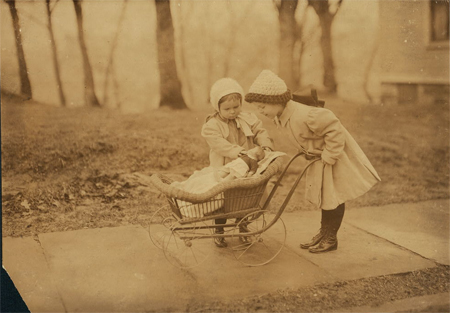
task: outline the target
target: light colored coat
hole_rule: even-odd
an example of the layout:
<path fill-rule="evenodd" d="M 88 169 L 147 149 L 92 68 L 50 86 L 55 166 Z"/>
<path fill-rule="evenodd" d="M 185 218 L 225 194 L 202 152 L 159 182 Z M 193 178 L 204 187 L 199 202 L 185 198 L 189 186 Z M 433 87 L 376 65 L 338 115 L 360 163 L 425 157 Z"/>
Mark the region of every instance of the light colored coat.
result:
<path fill-rule="evenodd" d="M 317 161 L 309 168 L 306 174 L 306 199 L 320 208 L 326 210 L 333 210 L 340 204 L 358 197 L 365 193 L 381 179 L 360 147 L 334 114 L 328 109 L 308 106 L 293 101 L 289 101 L 281 115 L 275 122 L 286 132 L 298 149 L 320 156 L 327 164 Z"/>
<path fill-rule="evenodd" d="M 201 134 L 207 142 L 210 148 L 210 165 L 217 168 L 222 166 L 237 158 L 240 151 L 248 150 L 258 145 L 262 147 L 268 147 L 273 149 L 273 144 L 267 132 L 262 126 L 262 122 L 257 118 L 255 114 L 248 112 L 241 112 L 236 119 L 238 126 L 237 131 L 242 131 L 245 137 L 243 142 L 235 142 L 234 138 L 243 137 L 236 134 L 230 134 L 230 128 L 227 121 L 222 118 L 217 114 L 206 121 L 202 128 Z"/>

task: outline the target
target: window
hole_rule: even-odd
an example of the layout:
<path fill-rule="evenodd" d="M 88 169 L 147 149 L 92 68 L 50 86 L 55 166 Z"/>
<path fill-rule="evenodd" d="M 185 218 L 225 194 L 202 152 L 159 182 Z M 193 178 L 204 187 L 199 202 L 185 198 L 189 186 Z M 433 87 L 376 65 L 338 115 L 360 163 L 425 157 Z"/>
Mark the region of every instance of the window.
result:
<path fill-rule="evenodd" d="M 441 43 L 449 41 L 449 0 L 430 0 L 430 43 Z"/>

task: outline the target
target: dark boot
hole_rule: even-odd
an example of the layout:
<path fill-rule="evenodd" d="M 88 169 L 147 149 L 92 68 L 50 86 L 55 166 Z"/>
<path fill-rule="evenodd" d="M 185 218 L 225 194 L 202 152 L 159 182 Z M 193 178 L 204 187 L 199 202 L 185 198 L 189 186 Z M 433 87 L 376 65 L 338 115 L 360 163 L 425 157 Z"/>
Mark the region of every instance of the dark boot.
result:
<path fill-rule="evenodd" d="M 314 253 L 321 253 L 336 250 L 338 246 L 337 233 L 341 225 L 343 217 L 345 210 L 345 204 L 340 204 L 336 209 L 329 211 L 329 217 L 328 224 L 326 228 L 327 230 L 325 235 L 317 246 L 309 248 L 309 252 Z"/>
<path fill-rule="evenodd" d="M 215 225 L 219 225 L 226 224 L 227 220 L 228 219 L 221 218 L 223 219 L 215 219 Z M 224 233 L 224 228 L 220 226 L 218 226 L 215 228 L 215 232 L 218 233 Z"/>
<path fill-rule="evenodd" d="M 239 228 L 239 233 L 241 234 L 250 232 L 250 231 L 247 226 L 248 224 L 246 221 L 242 222 L 240 221 L 242 220 L 241 218 L 237 218 L 235 222 L 236 224 L 240 223 Z M 239 241 L 243 244 L 247 245 L 251 243 L 251 239 L 247 236 L 239 236 Z"/>
<path fill-rule="evenodd" d="M 332 230 L 327 230 L 324 237 L 321 240 L 317 246 L 311 247 L 309 248 L 309 252 L 312 253 L 321 253 L 336 250 L 338 246 L 338 243 L 337 238 L 335 234 Z"/>
<path fill-rule="evenodd" d="M 215 245 L 220 248 L 225 248 L 229 245 L 228 244 L 225 239 L 226 238 L 220 237 L 215 237 L 214 240 Z"/>
<path fill-rule="evenodd" d="M 220 248 L 224 248 L 228 246 L 227 242 L 226 242 L 225 238 L 221 237 L 214 237 L 214 242 L 216 246 Z M 218 234 L 224 234 L 224 228 L 222 227 L 216 227 L 215 229 L 215 233 Z M 216 219 L 215 222 L 216 225 L 225 224 L 227 220 L 225 219 Z"/>
<path fill-rule="evenodd" d="M 328 216 L 328 211 L 324 210 L 321 210 L 321 228 L 320 228 L 318 233 L 307 243 L 302 243 L 300 244 L 300 248 L 305 249 L 307 249 L 314 246 L 318 244 L 324 236 L 325 235 L 327 222 Z"/>

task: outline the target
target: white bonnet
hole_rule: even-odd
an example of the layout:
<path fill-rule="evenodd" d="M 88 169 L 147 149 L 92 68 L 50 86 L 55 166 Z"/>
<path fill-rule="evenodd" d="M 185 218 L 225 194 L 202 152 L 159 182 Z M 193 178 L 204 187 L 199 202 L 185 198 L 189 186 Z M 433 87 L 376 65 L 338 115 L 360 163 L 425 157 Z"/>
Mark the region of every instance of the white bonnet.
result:
<path fill-rule="evenodd" d="M 237 81 L 231 78 L 221 78 L 213 84 L 211 88 L 210 95 L 210 101 L 215 110 L 219 112 L 219 102 L 221 98 L 229 94 L 235 93 L 239 93 L 243 100 L 244 96 L 244 92 L 243 89 Z"/>

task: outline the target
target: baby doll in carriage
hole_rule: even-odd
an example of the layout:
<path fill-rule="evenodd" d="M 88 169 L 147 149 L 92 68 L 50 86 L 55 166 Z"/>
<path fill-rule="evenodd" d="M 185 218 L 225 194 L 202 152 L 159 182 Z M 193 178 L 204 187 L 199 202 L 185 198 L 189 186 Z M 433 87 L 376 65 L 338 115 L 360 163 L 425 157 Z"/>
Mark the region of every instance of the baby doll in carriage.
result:
<path fill-rule="evenodd" d="M 216 180 L 219 182 L 229 181 L 234 179 L 239 178 L 249 177 L 255 174 L 258 168 L 258 162 L 264 159 L 265 155 L 264 151 L 261 147 L 257 146 L 247 151 L 247 153 L 242 155 L 233 161 L 232 161 L 217 169 L 215 173 Z"/>
<path fill-rule="evenodd" d="M 257 146 L 248 151 L 236 159 L 219 168 L 208 167 L 194 173 L 187 180 L 180 182 L 172 182 L 170 185 L 193 194 L 201 194 L 207 192 L 220 183 L 230 181 L 237 179 L 244 179 L 254 175 L 258 169 L 258 162 L 264 159 L 266 154 L 261 147 Z M 202 216 L 207 213 L 211 213 L 221 208 L 224 203 L 222 193 L 214 197 L 215 200 L 208 203 L 193 204 L 182 200 L 176 200 L 180 208 L 181 214 L 185 217 L 193 218 Z"/>

